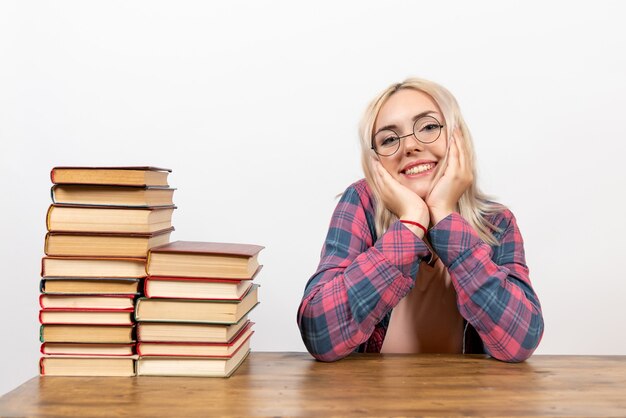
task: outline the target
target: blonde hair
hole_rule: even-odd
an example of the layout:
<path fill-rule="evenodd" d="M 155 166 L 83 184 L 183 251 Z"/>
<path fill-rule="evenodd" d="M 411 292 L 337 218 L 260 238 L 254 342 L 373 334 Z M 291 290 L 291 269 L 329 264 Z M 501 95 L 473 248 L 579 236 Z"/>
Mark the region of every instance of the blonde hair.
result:
<path fill-rule="evenodd" d="M 485 216 L 502 211 L 504 207 L 497 203 L 490 201 L 488 197 L 479 190 L 476 184 L 476 173 L 474 151 L 470 132 L 461 114 L 459 106 L 453 95 L 445 88 L 433 82 L 418 78 L 410 78 L 400 83 L 393 84 L 377 96 L 369 105 L 364 112 L 359 128 L 362 156 L 362 165 L 366 179 L 374 195 L 375 215 L 375 229 L 378 236 L 382 235 L 397 218 L 382 202 L 380 191 L 372 179 L 372 165 L 371 160 L 372 152 L 372 133 L 376 119 L 381 108 L 390 96 L 402 89 L 413 89 L 429 95 L 437 104 L 443 115 L 445 128 L 448 139 L 457 127 L 460 131 L 463 137 L 454 139 L 464 141 L 466 153 L 466 160 L 471 166 L 474 180 L 471 185 L 459 199 L 459 213 L 476 230 L 483 241 L 492 245 L 499 244 L 493 233 L 499 231 L 497 227 L 487 221 Z M 445 163 L 440 165 L 445 168 Z"/>

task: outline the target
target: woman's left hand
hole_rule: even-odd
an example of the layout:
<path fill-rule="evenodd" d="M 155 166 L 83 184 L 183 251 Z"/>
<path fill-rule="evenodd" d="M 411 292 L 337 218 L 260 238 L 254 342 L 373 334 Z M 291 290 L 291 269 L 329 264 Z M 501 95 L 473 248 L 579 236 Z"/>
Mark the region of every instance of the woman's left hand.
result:
<path fill-rule="evenodd" d="M 466 155 L 463 140 L 455 140 L 461 136 L 460 130 L 456 130 L 450 138 L 450 143 L 447 162 L 443 175 L 435 184 L 425 200 L 430 212 L 430 218 L 433 226 L 454 211 L 457 211 L 457 205 L 460 198 L 463 194 L 471 185 L 474 179 L 473 172 L 469 163 L 466 159 Z"/>

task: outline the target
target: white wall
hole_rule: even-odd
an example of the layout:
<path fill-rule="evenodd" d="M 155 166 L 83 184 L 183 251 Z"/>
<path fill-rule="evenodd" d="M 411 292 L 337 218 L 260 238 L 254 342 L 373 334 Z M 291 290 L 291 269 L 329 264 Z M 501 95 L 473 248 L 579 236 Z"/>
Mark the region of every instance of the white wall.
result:
<path fill-rule="evenodd" d="M 623 296 L 626 291 L 623 257 L 626 226 L 623 213 L 626 91 L 626 33 L 623 26 L 624 6 L 618 1 L 579 2 L 417 1 L 290 2 L 66 1 L 43 2 L 5 1 L 0 4 L 0 166 L 2 183 L 0 260 L 0 395 L 38 373 L 38 285 L 49 193 L 49 169 L 56 165 L 152 165 L 172 167 L 171 184 L 177 187 L 174 239 L 246 242 L 264 245 L 261 304 L 252 317 L 257 322 L 253 350 L 304 350 L 294 319 L 305 282 L 315 269 L 337 193 L 361 176 L 355 127 L 366 103 L 385 86 L 413 74 L 432 79 L 448 87 L 457 97 L 475 137 L 482 188 L 513 209 L 523 232 L 532 279 L 543 305 L 547 329 L 538 354 L 626 354 Z"/>

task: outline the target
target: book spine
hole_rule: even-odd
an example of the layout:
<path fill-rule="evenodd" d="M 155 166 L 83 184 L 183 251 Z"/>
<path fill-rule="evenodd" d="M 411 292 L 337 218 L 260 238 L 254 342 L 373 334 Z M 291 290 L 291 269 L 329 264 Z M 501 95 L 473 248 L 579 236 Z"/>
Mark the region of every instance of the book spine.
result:
<path fill-rule="evenodd" d="M 45 342 L 41 344 L 40 349 L 41 354 L 46 354 L 45 351 L 45 347 L 46 343 Z"/>
<path fill-rule="evenodd" d="M 44 361 L 44 357 L 42 357 L 40 358 L 39 367 L 40 371 L 40 375 L 45 375 Z"/>
<path fill-rule="evenodd" d="M 145 266 L 146 275 L 149 276 L 150 274 L 149 272 L 149 268 L 151 261 L 152 250 L 150 249 L 149 248 L 147 255 Z"/>
<path fill-rule="evenodd" d="M 41 264 L 41 274 L 39 274 L 43 277 L 46 276 L 45 271 L 45 263 L 46 257 L 42 257 Z"/>
<path fill-rule="evenodd" d="M 151 298 L 149 297 L 151 297 L 148 290 L 148 286 L 150 281 L 149 278 L 146 278 L 144 281 L 143 288 L 145 297 Z"/>
<path fill-rule="evenodd" d="M 40 334 L 39 338 L 42 343 L 44 342 L 44 325 L 41 325 L 40 328 Z"/>
<path fill-rule="evenodd" d="M 53 204 L 56 203 L 55 194 L 55 186 L 52 186 L 50 190 L 51 195 L 51 199 Z"/>
<path fill-rule="evenodd" d="M 47 256 L 48 254 L 48 245 L 49 241 L 50 233 L 47 233 L 45 237 L 44 246 L 44 252 Z"/>
<path fill-rule="evenodd" d="M 50 178 L 52 183 L 54 184 L 55 182 L 55 168 L 52 168 L 50 172 Z"/>
<path fill-rule="evenodd" d="M 44 309 L 43 300 L 43 299 L 45 295 L 43 293 L 41 294 L 40 295 L 39 300 L 39 304 L 42 309 Z"/>
<path fill-rule="evenodd" d="M 52 211 L 54 207 L 53 205 L 50 205 L 47 212 L 46 217 L 46 227 L 48 231 L 51 231 L 51 221 L 50 223 Z"/>
<path fill-rule="evenodd" d="M 39 284 L 40 292 L 41 293 L 45 293 L 45 279 L 42 278 L 40 281 L 40 286 Z"/>

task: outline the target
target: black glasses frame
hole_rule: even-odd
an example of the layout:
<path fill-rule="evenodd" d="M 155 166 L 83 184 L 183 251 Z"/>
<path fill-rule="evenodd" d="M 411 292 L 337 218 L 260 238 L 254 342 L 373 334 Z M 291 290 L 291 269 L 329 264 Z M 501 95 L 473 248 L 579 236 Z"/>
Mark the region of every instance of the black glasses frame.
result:
<path fill-rule="evenodd" d="M 423 117 L 416 119 L 413 125 L 413 129 L 412 133 L 402 136 L 398 135 L 396 132 L 391 129 L 385 129 L 385 131 L 393 132 L 398 140 L 397 146 L 395 150 L 391 153 L 385 154 L 379 152 L 376 148 L 374 141 L 375 137 L 372 137 L 371 142 L 371 148 L 377 155 L 386 157 L 394 155 L 400 148 L 401 144 L 401 140 L 408 137 L 412 135 L 419 142 L 423 144 L 427 144 L 434 143 L 441 135 L 442 129 L 446 126 L 439 122 L 439 120 L 432 116 L 423 116 Z M 434 120 L 439 128 L 439 132 L 436 138 L 431 141 L 424 141 L 420 140 L 415 132 L 416 126 L 419 121 L 424 119 L 429 118 Z"/>

